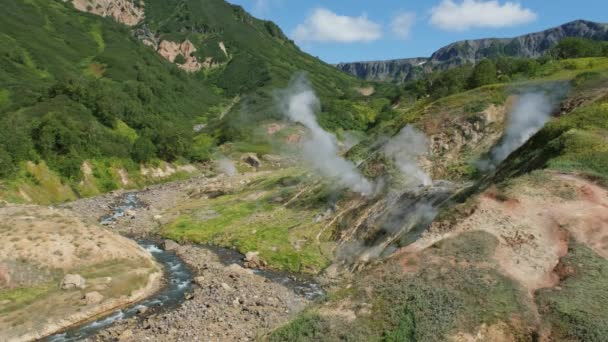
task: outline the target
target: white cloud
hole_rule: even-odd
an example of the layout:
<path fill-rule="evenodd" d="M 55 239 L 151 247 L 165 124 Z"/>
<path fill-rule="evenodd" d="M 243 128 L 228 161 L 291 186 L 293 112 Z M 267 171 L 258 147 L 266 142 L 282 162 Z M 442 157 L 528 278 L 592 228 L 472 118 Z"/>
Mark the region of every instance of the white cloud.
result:
<path fill-rule="evenodd" d="M 380 39 L 382 35 L 382 26 L 370 20 L 364 15 L 357 17 L 341 16 L 327 9 L 322 8 L 318 8 L 306 19 L 304 23 L 297 26 L 293 33 L 293 37 L 296 41 L 303 42 L 309 41 L 316 42 L 335 42 L 344 43 L 365 42 L 374 41 Z"/>
<path fill-rule="evenodd" d="M 393 17 L 391 24 L 391 28 L 394 34 L 399 38 L 404 39 L 409 38 L 412 26 L 414 25 L 416 18 L 415 13 L 411 12 L 403 12 Z"/>
<path fill-rule="evenodd" d="M 437 6 L 432 8 L 430 23 L 442 29 L 452 31 L 463 31 L 472 28 L 496 28 L 513 26 L 530 22 L 535 20 L 538 16 L 532 10 L 522 7 L 521 4 L 507 1 L 503 5 L 496 0 L 487 1 L 479 0 L 465 0 L 461 3 L 457 3 L 452 0 L 444 0 Z"/>

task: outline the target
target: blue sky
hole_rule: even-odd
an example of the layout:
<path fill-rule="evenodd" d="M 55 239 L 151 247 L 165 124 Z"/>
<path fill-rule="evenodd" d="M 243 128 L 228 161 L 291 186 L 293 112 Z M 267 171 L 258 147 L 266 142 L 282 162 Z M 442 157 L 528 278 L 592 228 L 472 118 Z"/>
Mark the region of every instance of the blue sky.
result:
<path fill-rule="evenodd" d="M 346 61 L 379 60 L 409 57 L 428 56 L 440 47 L 457 40 L 493 37 L 508 37 L 542 30 L 576 19 L 583 19 L 608 23 L 608 0 L 525 0 L 517 1 L 495 0 L 431 0 L 427 1 L 391 0 L 228 0 L 242 6 L 257 17 L 274 21 L 305 51 L 330 63 Z"/>

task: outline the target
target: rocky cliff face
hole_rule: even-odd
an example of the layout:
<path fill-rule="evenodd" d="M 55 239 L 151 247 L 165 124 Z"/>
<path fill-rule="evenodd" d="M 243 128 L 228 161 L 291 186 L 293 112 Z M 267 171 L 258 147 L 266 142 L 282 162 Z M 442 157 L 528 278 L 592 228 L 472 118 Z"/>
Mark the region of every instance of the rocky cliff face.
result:
<path fill-rule="evenodd" d="M 365 80 L 401 82 L 419 77 L 422 73 L 438 69 L 445 69 L 465 63 L 475 63 L 484 58 L 500 56 L 506 56 L 536 58 L 543 55 L 565 37 L 579 37 L 597 40 L 608 40 L 608 24 L 577 20 L 560 26 L 543 31 L 524 35 L 512 38 L 493 38 L 461 41 L 450 44 L 438 50 L 429 58 L 416 58 L 381 61 L 341 63 L 336 66 L 340 69 Z"/>
<path fill-rule="evenodd" d="M 428 62 L 428 58 L 409 58 L 407 59 L 403 59 L 383 61 L 358 62 L 350 63 L 342 63 L 337 65 L 338 68 L 360 78 L 376 81 L 390 81 L 403 82 L 415 78 L 424 72 L 424 65 Z"/>
<path fill-rule="evenodd" d="M 144 17 L 143 1 L 119 0 L 73 0 L 72 2 L 75 8 L 81 11 L 89 12 L 98 15 L 106 17 L 109 16 L 119 22 L 129 26 L 133 26 L 139 23 Z"/>

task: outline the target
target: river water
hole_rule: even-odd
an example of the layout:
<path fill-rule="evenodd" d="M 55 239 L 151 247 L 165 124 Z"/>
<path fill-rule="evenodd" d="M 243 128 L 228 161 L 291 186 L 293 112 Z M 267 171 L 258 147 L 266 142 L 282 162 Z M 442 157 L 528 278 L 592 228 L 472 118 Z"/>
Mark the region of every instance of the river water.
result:
<path fill-rule="evenodd" d="M 52 335 L 42 340 L 49 342 L 62 342 L 77 341 L 89 337 L 119 321 L 134 317 L 143 309 L 169 310 L 176 307 L 185 300 L 185 295 L 192 290 L 193 274 L 186 264 L 174 253 L 159 248 L 157 244 L 151 241 L 142 239 L 136 241 L 143 248 L 149 252 L 164 269 L 165 277 L 167 283 L 162 290 L 151 296 L 126 308 L 116 310 L 111 313 L 93 321 L 72 327 L 63 332 Z M 268 279 L 273 282 L 281 284 L 291 289 L 297 294 L 310 300 L 316 299 L 325 294 L 321 286 L 309 279 L 302 279 L 288 273 L 262 270 L 254 270 L 255 273 Z M 124 216 L 127 211 L 142 207 L 136 193 L 129 193 L 124 195 L 118 203 L 114 206 L 111 214 L 101 218 L 100 223 L 105 226 Z M 200 246 L 200 248 L 206 248 L 217 254 L 221 262 L 226 265 L 235 264 L 242 265 L 243 255 L 234 250 L 210 246 Z"/>
<path fill-rule="evenodd" d="M 158 292 L 152 296 L 137 303 L 127 308 L 117 310 L 104 317 L 82 325 L 74 327 L 65 332 L 53 335 L 45 339 L 45 341 L 53 342 L 76 341 L 88 337 L 118 321 L 130 318 L 136 316 L 142 309 L 147 308 L 152 309 L 157 308 L 170 309 L 181 303 L 185 299 L 185 294 L 191 290 L 193 274 L 181 259 L 171 252 L 164 251 L 152 242 L 140 239 L 137 243 L 153 255 L 157 262 L 164 266 L 165 278 L 169 280 L 166 285 Z"/>

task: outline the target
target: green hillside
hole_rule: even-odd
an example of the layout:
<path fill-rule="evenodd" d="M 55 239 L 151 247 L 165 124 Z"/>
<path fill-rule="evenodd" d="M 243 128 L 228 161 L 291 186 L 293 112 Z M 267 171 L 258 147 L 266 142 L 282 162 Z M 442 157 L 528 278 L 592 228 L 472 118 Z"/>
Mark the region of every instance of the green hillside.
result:
<path fill-rule="evenodd" d="M 110 19 L 78 11 L 68 2 L 50 0 L 10 0 L 3 5 L 9 15 L 0 22 L 0 177 L 6 180 L 0 192 L 10 192 L 11 184 L 40 183 L 41 179 L 27 169 L 25 161 L 45 162 L 61 180 L 83 196 L 90 192 L 77 185 L 83 181 L 82 163 L 86 160 L 95 162 L 96 193 L 120 187 L 110 174 L 120 168 L 137 172 L 139 162 L 157 164 L 161 161 L 180 163 L 205 161 L 212 157 L 216 144 L 244 139 L 243 149 L 255 148 L 251 143 L 251 133 L 259 121 L 282 118 L 273 105 L 273 88 L 285 86 L 296 72 L 305 72 L 324 101 L 324 116 L 329 117 L 338 112 L 349 117 L 327 125 L 334 129 L 343 127 L 365 130 L 373 117 L 364 106 L 369 100 L 355 91 L 359 81 L 300 51 L 274 23 L 255 19 L 240 8 L 220 0 L 198 1 L 147 0 L 145 9 L 146 19 L 133 28 Z M 180 43 L 188 39 L 195 45 L 199 61 L 211 56 L 220 66 L 188 74 L 136 38 L 133 32 L 144 27 L 155 32 L 158 39 Z M 207 125 L 206 131 L 194 133 L 193 125 Z M 227 57 L 219 47 L 219 41 L 226 45 Z M 244 119 L 250 124 L 242 125 Z"/>

